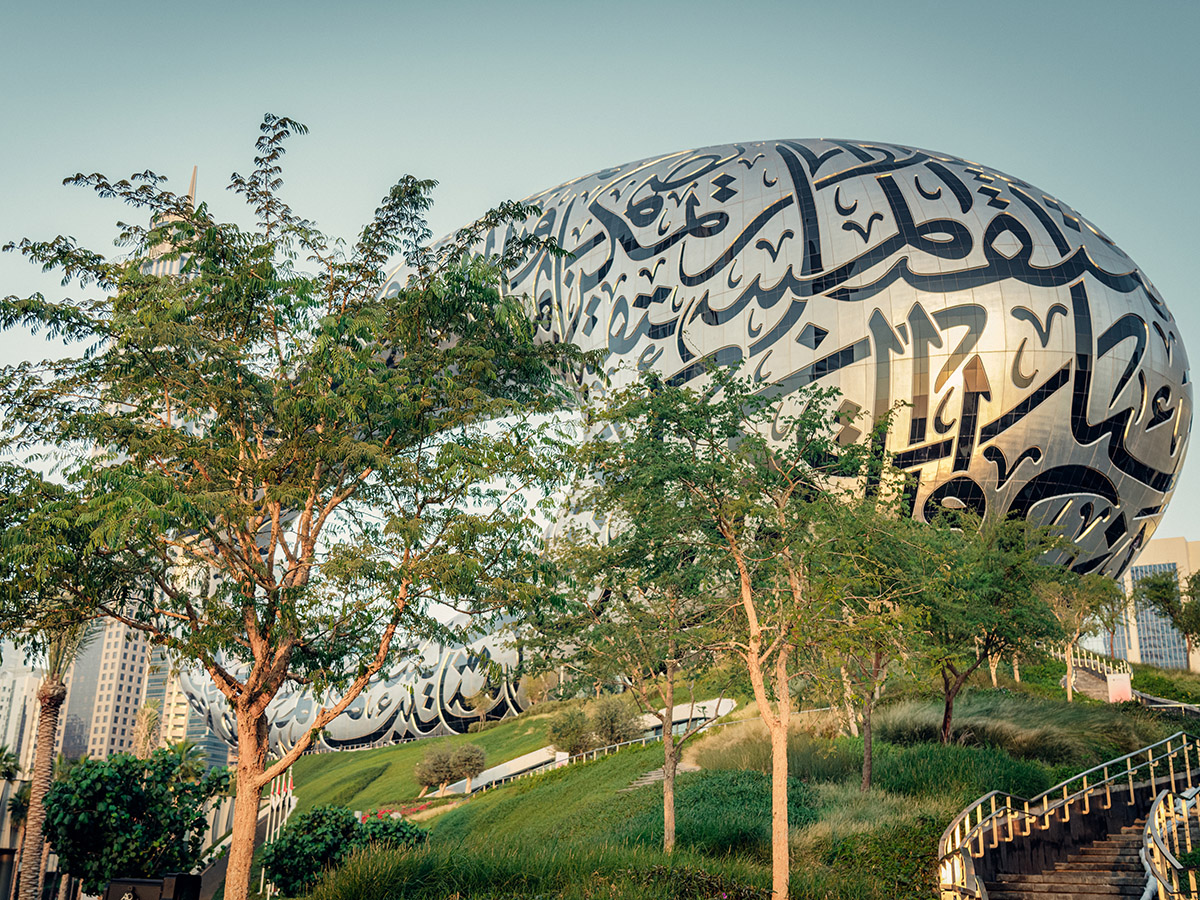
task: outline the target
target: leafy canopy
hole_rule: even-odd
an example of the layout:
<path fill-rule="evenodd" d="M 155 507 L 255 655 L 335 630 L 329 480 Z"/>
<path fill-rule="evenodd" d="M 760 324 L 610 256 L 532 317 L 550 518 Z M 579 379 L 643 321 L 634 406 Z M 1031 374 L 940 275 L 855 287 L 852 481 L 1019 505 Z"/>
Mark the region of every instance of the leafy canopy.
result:
<path fill-rule="evenodd" d="M 158 750 L 145 759 L 122 753 L 106 759 L 84 759 L 51 787 L 45 798 L 46 819 L 45 836 L 71 875 L 81 878 L 86 891 L 97 895 L 113 877 L 154 878 L 168 872 L 189 871 L 200 860 L 206 824 L 205 803 L 229 789 L 229 770 L 215 769 L 197 779 L 181 778 L 179 757 L 166 750 Z"/>

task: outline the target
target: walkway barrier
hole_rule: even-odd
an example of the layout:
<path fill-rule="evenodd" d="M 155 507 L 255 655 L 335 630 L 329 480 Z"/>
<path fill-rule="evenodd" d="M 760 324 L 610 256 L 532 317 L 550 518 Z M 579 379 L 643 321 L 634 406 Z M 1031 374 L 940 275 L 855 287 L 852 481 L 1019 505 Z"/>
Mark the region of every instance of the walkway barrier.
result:
<path fill-rule="evenodd" d="M 1149 810 L 1159 790 L 1193 789 L 1193 773 L 1200 765 L 1200 748 L 1195 737 L 1181 731 L 1166 739 L 1073 776 L 1030 800 L 996 791 L 979 798 L 956 817 L 939 840 L 939 889 L 942 900 L 987 897 L 984 882 L 1004 865 L 1012 872 L 1015 857 L 1025 856 L 1049 869 L 1053 864 L 1054 851 L 1110 833 L 1113 820 L 1127 826 Z M 1032 848 L 1039 841 L 1047 846 Z"/>
<path fill-rule="evenodd" d="M 1200 809 L 1197 805 L 1197 794 L 1193 789 L 1178 794 L 1174 789 L 1164 789 L 1156 797 L 1145 826 L 1142 855 L 1158 900 L 1200 897 L 1195 870 L 1180 863 L 1179 856 L 1200 848 Z"/>

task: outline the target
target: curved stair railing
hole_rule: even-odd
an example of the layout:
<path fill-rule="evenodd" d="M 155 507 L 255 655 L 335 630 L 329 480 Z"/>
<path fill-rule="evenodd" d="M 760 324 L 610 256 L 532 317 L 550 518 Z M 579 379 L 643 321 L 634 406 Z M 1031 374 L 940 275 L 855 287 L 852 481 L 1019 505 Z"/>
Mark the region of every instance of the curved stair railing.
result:
<path fill-rule="evenodd" d="M 1074 815 L 1090 815 L 1094 802 L 1100 810 L 1112 809 L 1115 795 L 1128 791 L 1128 805 L 1136 804 L 1136 786 L 1148 784 L 1152 797 L 1167 785 L 1171 791 L 1179 791 L 1182 780 L 1188 789 L 1193 788 L 1193 770 L 1200 766 L 1200 743 L 1186 732 L 1178 732 L 1169 738 L 1099 765 L 1066 780 L 1029 800 L 998 791 L 986 794 L 968 806 L 951 822 L 939 841 L 939 890 L 942 900 L 987 899 L 984 881 L 978 877 L 976 863 L 989 850 L 1031 835 L 1037 830 L 1048 831 L 1053 821 L 1068 823 Z"/>
<path fill-rule="evenodd" d="M 1150 875 L 1155 894 L 1159 900 L 1200 897 L 1195 870 L 1182 865 L 1178 856 L 1200 848 L 1200 809 L 1197 805 L 1197 794 L 1193 789 L 1181 794 L 1172 789 L 1165 789 L 1158 794 L 1148 816 L 1143 837 L 1143 861 Z"/>

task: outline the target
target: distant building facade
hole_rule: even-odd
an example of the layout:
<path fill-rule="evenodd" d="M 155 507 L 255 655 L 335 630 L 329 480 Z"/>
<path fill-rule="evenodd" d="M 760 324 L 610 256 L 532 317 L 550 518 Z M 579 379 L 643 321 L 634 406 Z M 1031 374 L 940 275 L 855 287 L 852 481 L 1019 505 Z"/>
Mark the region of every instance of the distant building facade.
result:
<path fill-rule="evenodd" d="M 37 716 L 37 690 L 42 680 L 42 671 L 25 663 L 23 653 L 8 642 L 4 642 L 0 667 L 0 745 L 7 747 L 16 757 L 23 773 L 27 775 L 32 770 Z"/>
<path fill-rule="evenodd" d="M 142 633 L 113 619 L 96 626 L 94 633 L 68 671 L 66 678 L 68 691 L 58 738 L 58 750 L 71 759 L 86 755 L 92 758 L 105 758 L 116 753 L 133 751 L 137 713 L 143 701 L 149 656 L 147 640 Z"/>
<path fill-rule="evenodd" d="M 1162 538 L 1149 541 L 1119 580 L 1130 600 L 1123 620 L 1112 637 L 1112 651 L 1116 657 L 1162 668 L 1187 669 L 1200 672 L 1200 651 L 1194 649 L 1189 658 L 1185 640 L 1166 618 L 1132 599 L 1133 588 L 1137 581 L 1146 576 L 1170 572 L 1181 582 L 1200 569 L 1200 541 L 1189 541 L 1183 538 Z M 1109 649 L 1109 635 L 1093 636 L 1087 643 L 1092 649 L 1107 653 Z"/>

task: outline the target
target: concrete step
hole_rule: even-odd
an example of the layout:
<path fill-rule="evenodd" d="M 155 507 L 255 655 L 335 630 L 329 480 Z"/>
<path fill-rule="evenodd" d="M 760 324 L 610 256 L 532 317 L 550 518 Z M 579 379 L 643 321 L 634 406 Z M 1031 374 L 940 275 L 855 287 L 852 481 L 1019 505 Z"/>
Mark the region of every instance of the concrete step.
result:
<path fill-rule="evenodd" d="M 663 767 L 636 778 L 628 787 L 624 788 L 619 792 L 626 792 L 664 781 L 666 776 Z M 679 762 L 676 767 L 676 776 L 698 771 L 700 767 L 695 765 Z"/>
<path fill-rule="evenodd" d="M 1140 884 L 1109 885 L 1092 883 L 1032 884 L 1011 884 L 1004 882 L 987 883 L 988 900 L 995 900 L 1003 895 L 1011 895 L 1039 900 L 1048 900 L 1065 896 L 1096 897 L 1113 897 L 1140 896 L 1144 887 L 1144 881 Z"/>
<path fill-rule="evenodd" d="M 1047 872 L 1030 875 L 1000 875 L 1000 883 L 1007 885 L 1044 884 L 1106 884 L 1119 885 L 1139 883 L 1144 885 L 1146 879 L 1137 877 L 1135 873 L 1118 873 L 1094 871 L 1064 872 Z"/>

